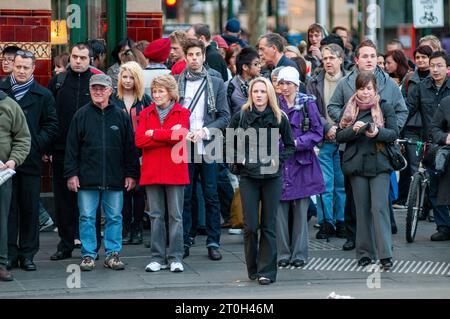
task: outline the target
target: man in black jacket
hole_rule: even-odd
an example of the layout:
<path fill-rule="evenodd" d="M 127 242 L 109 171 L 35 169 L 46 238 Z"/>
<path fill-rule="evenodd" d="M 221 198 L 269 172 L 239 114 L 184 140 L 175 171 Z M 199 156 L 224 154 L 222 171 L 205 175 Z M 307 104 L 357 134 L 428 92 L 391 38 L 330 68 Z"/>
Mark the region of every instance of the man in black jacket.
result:
<path fill-rule="evenodd" d="M 94 260 L 97 256 L 97 245 L 95 223 L 97 209 L 101 200 L 106 219 L 104 243 L 106 258 L 103 266 L 116 270 L 124 270 L 124 264 L 120 261 L 119 254 L 122 248 L 122 220 L 123 192 L 124 188 L 128 191 L 135 187 L 138 176 L 138 160 L 131 121 L 128 115 L 115 105 L 108 102 L 113 91 L 111 78 L 103 74 L 96 74 L 90 78 L 90 93 L 92 101 L 81 108 L 74 116 L 69 129 L 65 156 L 64 177 L 68 179 L 67 184 L 69 190 L 78 193 L 78 203 L 80 211 L 80 237 L 82 244 L 82 261 L 80 267 L 82 271 L 91 271 L 95 266 Z"/>
<path fill-rule="evenodd" d="M 24 163 L 17 168 L 17 173 L 13 177 L 11 208 L 8 223 L 8 257 L 11 267 L 17 267 L 20 262 L 20 267 L 29 272 L 37 269 L 32 260 L 39 249 L 39 209 L 40 187 L 40 177 L 42 169 L 42 154 L 47 153 L 57 134 L 58 128 L 58 122 L 55 109 L 55 102 L 50 91 L 38 84 L 34 79 L 33 74 L 35 67 L 35 56 L 31 51 L 18 50 L 15 55 L 12 74 L 1 84 L 0 88 L 19 104 L 25 115 L 31 136 L 31 150 Z"/>
<path fill-rule="evenodd" d="M 57 246 L 57 251 L 49 258 L 52 260 L 61 260 L 71 257 L 74 246 L 74 239 L 78 237 L 78 217 L 77 197 L 75 193 L 68 191 L 66 181 L 63 175 L 64 167 L 64 156 L 66 145 L 67 134 L 72 118 L 78 109 L 89 102 L 91 99 L 89 92 L 89 80 L 93 74 L 89 67 L 89 61 L 92 54 L 89 46 L 84 43 L 78 43 L 71 48 L 70 62 L 70 66 L 67 71 L 52 78 L 49 84 L 49 89 L 52 91 L 56 101 L 56 109 L 59 121 L 59 133 L 54 145 L 52 152 L 53 186 L 55 205 L 56 223 L 60 240 Z"/>

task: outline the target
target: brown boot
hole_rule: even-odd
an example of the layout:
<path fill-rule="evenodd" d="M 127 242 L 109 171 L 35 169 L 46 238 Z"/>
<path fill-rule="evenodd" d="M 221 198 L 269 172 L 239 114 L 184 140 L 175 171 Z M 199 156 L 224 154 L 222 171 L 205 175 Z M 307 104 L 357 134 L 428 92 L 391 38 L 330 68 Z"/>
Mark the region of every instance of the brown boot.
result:
<path fill-rule="evenodd" d="M 9 271 L 5 268 L 0 267 L 0 281 L 13 281 L 13 277 Z"/>

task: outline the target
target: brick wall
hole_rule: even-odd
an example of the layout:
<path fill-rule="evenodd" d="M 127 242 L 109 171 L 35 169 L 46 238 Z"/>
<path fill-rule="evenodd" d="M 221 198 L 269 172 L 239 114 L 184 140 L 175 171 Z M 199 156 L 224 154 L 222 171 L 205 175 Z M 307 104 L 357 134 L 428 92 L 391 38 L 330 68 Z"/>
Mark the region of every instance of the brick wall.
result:
<path fill-rule="evenodd" d="M 157 39 L 162 37 L 162 13 L 127 13 L 127 33 L 130 38 L 137 42 L 142 40 L 146 40 L 150 42 Z"/>

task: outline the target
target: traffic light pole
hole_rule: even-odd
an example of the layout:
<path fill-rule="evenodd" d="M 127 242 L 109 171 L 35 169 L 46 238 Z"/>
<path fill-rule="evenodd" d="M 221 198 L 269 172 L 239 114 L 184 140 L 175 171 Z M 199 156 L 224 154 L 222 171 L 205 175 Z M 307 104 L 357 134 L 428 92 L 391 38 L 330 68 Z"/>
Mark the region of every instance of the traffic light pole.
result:
<path fill-rule="evenodd" d="M 325 27 L 326 27 L 327 23 L 327 0 L 316 0 L 316 22 L 320 24 Z"/>

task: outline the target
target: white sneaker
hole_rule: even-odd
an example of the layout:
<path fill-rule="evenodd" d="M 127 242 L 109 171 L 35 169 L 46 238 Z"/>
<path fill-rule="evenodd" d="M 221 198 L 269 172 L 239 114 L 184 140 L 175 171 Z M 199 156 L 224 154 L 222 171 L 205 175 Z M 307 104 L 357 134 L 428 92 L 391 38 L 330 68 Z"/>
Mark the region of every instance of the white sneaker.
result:
<path fill-rule="evenodd" d="M 152 262 L 148 264 L 145 269 L 146 272 L 155 272 L 159 271 L 163 269 L 167 269 L 167 265 L 161 265 L 160 263 L 156 262 Z"/>
<path fill-rule="evenodd" d="M 230 228 L 228 231 L 228 233 L 234 235 L 238 235 L 242 234 L 242 229 L 238 228 Z"/>
<path fill-rule="evenodd" d="M 170 265 L 170 271 L 173 272 L 183 272 L 184 270 L 183 264 L 180 262 L 172 262 Z"/>

